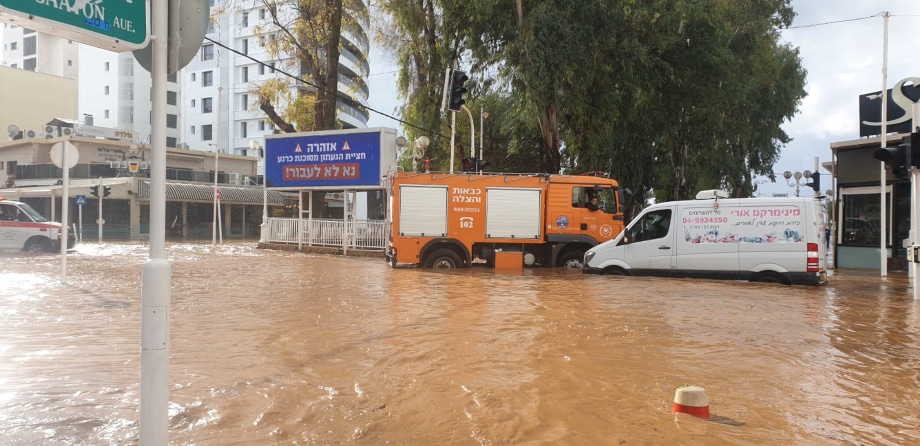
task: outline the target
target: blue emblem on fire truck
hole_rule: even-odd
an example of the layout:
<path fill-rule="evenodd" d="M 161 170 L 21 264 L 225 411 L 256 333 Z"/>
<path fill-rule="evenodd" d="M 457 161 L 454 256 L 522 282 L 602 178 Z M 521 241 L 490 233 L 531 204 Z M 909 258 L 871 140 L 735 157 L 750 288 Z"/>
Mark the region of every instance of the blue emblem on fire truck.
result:
<path fill-rule="evenodd" d="M 567 228 L 569 224 L 569 220 L 565 215 L 561 215 L 556 219 L 556 223 L 557 227 L 563 229 Z"/>

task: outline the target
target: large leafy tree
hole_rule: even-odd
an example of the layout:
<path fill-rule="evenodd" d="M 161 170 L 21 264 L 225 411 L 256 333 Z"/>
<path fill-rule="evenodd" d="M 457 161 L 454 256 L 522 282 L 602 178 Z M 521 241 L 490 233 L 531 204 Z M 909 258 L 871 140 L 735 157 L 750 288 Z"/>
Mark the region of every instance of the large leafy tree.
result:
<path fill-rule="evenodd" d="M 429 42 L 431 49 L 451 48 L 446 60 L 462 60 L 480 83 L 471 101 L 502 100 L 488 104 L 494 110 L 502 109 L 501 126 L 492 125 L 490 132 L 501 131 L 502 153 L 526 166 L 536 160 L 542 172 L 606 171 L 634 191 L 632 204 L 638 209 L 653 189 L 660 199 L 686 198 L 694 190 L 727 186 L 740 195 L 751 194 L 751 173 L 768 174 L 788 137 L 779 126 L 796 112 L 803 93 L 805 75 L 796 50 L 778 43 L 778 29 L 788 25 L 794 16 L 788 0 L 758 0 L 736 1 L 655 0 L 647 2 L 616 0 L 400 0 L 403 4 L 430 5 L 439 38 Z M 436 97 L 440 82 L 418 83 L 414 87 Z M 418 33 L 404 28 L 399 34 L 414 42 Z M 424 105 L 408 103 L 405 110 Z"/>
<path fill-rule="evenodd" d="M 339 71 L 338 66 L 341 53 L 343 28 L 357 30 L 356 19 L 366 14 L 365 6 L 361 0 L 258 0 L 254 3 L 267 11 L 264 23 L 257 25 L 254 30 L 270 56 L 278 61 L 287 69 L 299 74 L 307 83 L 301 83 L 292 79 L 279 77 L 254 86 L 259 107 L 273 124 L 284 132 L 334 129 L 338 127 L 336 119 L 336 103 L 338 96 Z"/>

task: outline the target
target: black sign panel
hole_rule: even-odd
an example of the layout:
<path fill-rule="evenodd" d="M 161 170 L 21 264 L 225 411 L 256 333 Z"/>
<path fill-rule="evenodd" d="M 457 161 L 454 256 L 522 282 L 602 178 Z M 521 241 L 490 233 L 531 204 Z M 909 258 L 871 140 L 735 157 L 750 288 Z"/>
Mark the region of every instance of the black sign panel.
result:
<path fill-rule="evenodd" d="M 920 99 L 920 78 L 907 78 L 897 83 L 894 88 L 888 90 L 887 124 L 886 131 L 890 133 L 911 133 L 912 105 Z M 859 100 L 860 135 L 862 137 L 881 135 L 881 91 L 860 95 Z M 904 85 L 910 82 L 914 85 Z"/>

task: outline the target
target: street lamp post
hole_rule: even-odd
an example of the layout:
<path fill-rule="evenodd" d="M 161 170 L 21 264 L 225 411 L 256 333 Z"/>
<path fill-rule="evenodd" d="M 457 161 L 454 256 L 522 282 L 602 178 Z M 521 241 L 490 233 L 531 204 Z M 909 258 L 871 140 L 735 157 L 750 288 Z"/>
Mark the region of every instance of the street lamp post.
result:
<path fill-rule="evenodd" d="M 791 187 L 795 187 L 795 193 L 796 197 L 799 197 L 800 191 L 800 187 L 806 185 L 812 174 L 808 169 L 803 172 L 798 171 L 794 172 L 786 171 L 783 173 L 783 177 L 787 180 L 787 184 Z M 794 181 L 792 180 L 794 177 Z M 802 180 L 804 177 L 804 181 Z"/>
<path fill-rule="evenodd" d="M 264 150 L 261 149 L 257 141 L 254 140 L 250 142 L 250 149 L 259 154 L 263 162 L 262 190 L 263 188 L 263 208 L 261 229 L 260 238 L 260 243 L 262 244 L 266 243 L 267 237 L 266 237 L 268 226 L 267 197 L 267 189 L 266 172 L 267 168 Z"/>

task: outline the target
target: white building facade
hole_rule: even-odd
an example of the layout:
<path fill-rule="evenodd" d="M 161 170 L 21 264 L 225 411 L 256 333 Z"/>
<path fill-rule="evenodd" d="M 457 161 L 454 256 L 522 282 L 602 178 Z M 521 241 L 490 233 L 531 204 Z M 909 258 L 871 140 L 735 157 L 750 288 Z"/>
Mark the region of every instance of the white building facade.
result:
<path fill-rule="evenodd" d="M 255 28 L 271 18 L 262 0 L 211 0 L 211 26 L 200 51 L 186 67 L 170 77 L 167 87 L 167 146 L 213 152 L 219 147 L 221 153 L 259 156 L 248 149 L 253 141 L 264 148 L 264 136 L 276 130 L 258 107 L 253 90 L 261 82 L 282 76 L 281 70 L 300 78 L 307 78 L 290 59 L 272 60 L 263 45 L 263 37 L 256 36 Z M 16 26 L 3 24 L 3 63 L 10 67 L 78 79 L 78 114 L 91 125 L 135 132 L 140 143 L 149 142 L 151 119 L 151 77 L 135 60 L 132 52 L 116 53 Z M 357 1 L 360 10 L 353 13 L 355 20 L 346 20 L 343 26 L 338 88 L 337 117 L 345 128 L 366 128 L 369 116 L 367 109 L 369 93 L 366 81 L 369 71 L 369 41 L 366 31 L 370 25 L 366 1 Z M 293 81 L 291 89 L 312 87 Z M 286 104 L 275 104 L 277 110 L 282 111 Z M 224 49 L 221 45 L 232 48 L 240 54 Z"/>

